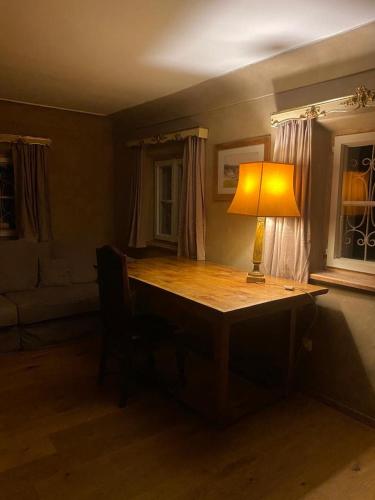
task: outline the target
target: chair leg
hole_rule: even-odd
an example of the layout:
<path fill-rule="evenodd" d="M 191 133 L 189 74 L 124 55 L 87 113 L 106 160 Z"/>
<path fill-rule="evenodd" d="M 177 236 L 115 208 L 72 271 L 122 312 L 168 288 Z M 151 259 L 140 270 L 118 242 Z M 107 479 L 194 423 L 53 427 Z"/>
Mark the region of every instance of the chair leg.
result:
<path fill-rule="evenodd" d="M 126 361 L 121 362 L 120 375 L 120 394 L 119 407 L 122 408 L 126 406 L 127 404 L 129 393 L 129 373 L 130 371 Z"/>
<path fill-rule="evenodd" d="M 119 408 L 123 408 L 127 406 L 128 396 L 128 388 L 127 384 L 123 383 L 121 384 L 120 397 L 119 404 Z"/>
<path fill-rule="evenodd" d="M 176 351 L 176 359 L 177 369 L 180 381 L 183 387 L 186 385 L 185 362 L 186 361 L 187 353 L 186 349 L 181 346 L 177 346 Z"/>
<path fill-rule="evenodd" d="M 148 352 L 147 364 L 147 368 L 150 379 L 152 380 L 155 378 L 156 374 L 156 366 L 154 353 L 151 349 L 149 353 Z"/>
<path fill-rule="evenodd" d="M 108 350 L 107 345 L 107 343 L 104 339 L 102 342 L 102 348 L 100 358 L 98 374 L 97 380 L 97 384 L 99 385 L 103 383 L 106 371 L 107 359 Z"/>
<path fill-rule="evenodd" d="M 131 352 L 129 351 L 133 348 L 129 345 L 124 353 L 124 357 L 121 361 L 120 368 L 120 396 L 119 407 L 122 408 L 126 406 L 128 401 L 129 393 L 130 380 L 134 372 L 133 367 L 133 357 Z"/>

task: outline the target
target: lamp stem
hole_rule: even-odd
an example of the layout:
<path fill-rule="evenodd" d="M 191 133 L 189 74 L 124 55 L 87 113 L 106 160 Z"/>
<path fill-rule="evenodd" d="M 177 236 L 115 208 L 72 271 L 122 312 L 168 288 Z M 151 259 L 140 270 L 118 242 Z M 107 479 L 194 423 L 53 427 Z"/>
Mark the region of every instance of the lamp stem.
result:
<path fill-rule="evenodd" d="M 253 270 L 248 273 L 247 278 L 247 282 L 256 282 L 261 283 L 265 282 L 265 278 L 264 274 L 260 270 L 260 266 L 262 262 L 263 250 L 263 245 L 265 226 L 265 217 L 257 217 L 257 222 L 255 238 L 253 253 Z"/>

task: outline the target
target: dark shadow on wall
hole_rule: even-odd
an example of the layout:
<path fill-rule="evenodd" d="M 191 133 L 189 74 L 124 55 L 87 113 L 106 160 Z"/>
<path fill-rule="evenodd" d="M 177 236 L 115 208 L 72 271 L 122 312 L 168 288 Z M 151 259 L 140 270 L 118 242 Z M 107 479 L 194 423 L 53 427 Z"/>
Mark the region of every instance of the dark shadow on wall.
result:
<path fill-rule="evenodd" d="M 249 321 L 235 325 L 232 330 L 231 343 L 231 360 L 232 368 L 237 371 L 250 380 L 263 386 L 275 390 L 279 395 L 283 395 L 286 371 L 286 361 L 288 358 L 288 313 L 282 312 L 270 316 L 255 318 Z"/>
<path fill-rule="evenodd" d="M 328 294 L 323 298 L 319 299 L 319 319 L 312 334 L 313 348 L 311 353 L 306 353 L 300 367 L 301 379 L 301 385 L 311 392 L 344 407 L 375 420 L 375 344 L 374 340 L 375 328 L 375 300 L 373 295 L 335 288 L 331 288 Z"/>
<path fill-rule="evenodd" d="M 315 309 L 312 305 L 300 309 L 297 322 L 296 384 L 298 389 L 315 395 L 344 409 L 348 409 L 359 417 L 366 416 L 368 421 L 375 420 L 375 348 L 374 333 L 375 303 L 373 295 L 359 293 L 335 288 L 331 288 L 328 294 L 318 300 L 318 316 L 311 331 L 310 327 L 315 315 Z M 289 344 L 289 326 L 288 313 L 278 313 L 271 316 L 258 318 L 233 326 L 231 338 L 231 369 L 252 382 L 271 390 L 275 396 L 275 400 L 284 396 Z M 202 332 L 194 337 L 193 350 L 209 358 L 212 347 L 206 334 Z M 302 345 L 302 339 L 307 333 L 312 342 L 312 352 L 307 352 Z"/>
<path fill-rule="evenodd" d="M 367 422 L 375 422 L 375 343 L 373 339 L 373 326 L 374 307 L 373 296 L 331 288 L 328 295 L 319 299 L 318 316 L 313 329 L 309 329 L 316 312 L 314 306 L 310 305 L 299 310 L 297 324 L 296 389 L 311 394 Z M 257 412 L 285 397 L 285 387 L 287 371 L 289 342 L 289 318 L 287 312 L 281 312 L 271 316 L 261 317 L 236 325 L 232 328 L 230 365 L 231 372 L 250 382 L 245 395 L 239 379 L 231 385 L 231 394 L 242 392 L 246 397 L 252 399 L 251 412 Z M 212 337 L 207 333 L 209 327 L 197 324 L 189 337 L 191 352 L 197 354 L 208 363 L 212 358 Z M 206 382 L 203 375 L 196 384 L 196 373 L 200 371 L 201 367 L 192 354 L 188 354 L 187 362 L 188 370 L 188 383 L 204 396 L 207 392 Z M 303 347 L 302 339 L 308 334 L 312 342 L 312 352 L 307 352 Z M 265 390 L 269 396 L 265 398 L 259 397 Z"/>
<path fill-rule="evenodd" d="M 375 301 L 373 295 L 331 287 L 328 294 L 318 299 L 318 314 L 314 322 L 315 310 L 313 304 L 300 309 L 297 317 L 296 381 L 297 389 L 313 394 L 326 401 L 330 401 L 343 410 L 348 409 L 355 416 L 365 416 L 367 421 L 375 420 Z M 289 344 L 289 317 L 287 312 L 281 312 L 271 316 L 261 317 L 236 325 L 232 328 L 231 341 L 231 369 L 253 383 L 272 391 L 275 400 L 284 397 Z M 210 338 L 204 330 L 196 329 L 196 335 L 192 337 L 192 349 L 207 358 L 212 357 L 212 348 Z M 312 352 L 306 351 L 302 344 L 302 338 L 308 336 L 312 341 Z"/>

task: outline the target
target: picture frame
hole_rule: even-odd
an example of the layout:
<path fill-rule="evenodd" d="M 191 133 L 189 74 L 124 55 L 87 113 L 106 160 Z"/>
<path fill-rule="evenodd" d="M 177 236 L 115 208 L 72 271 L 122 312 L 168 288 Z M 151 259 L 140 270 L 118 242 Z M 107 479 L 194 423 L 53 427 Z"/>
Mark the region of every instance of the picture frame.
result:
<path fill-rule="evenodd" d="M 235 193 L 238 180 L 239 168 L 239 164 L 255 161 L 269 161 L 271 149 L 271 135 L 266 135 L 253 138 L 243 139 L 235 141 L 216 145 L 216 164 L 214 169 L 215 173 L 214 178 L 214 199 L 220 201 L 231 200 Z"/>

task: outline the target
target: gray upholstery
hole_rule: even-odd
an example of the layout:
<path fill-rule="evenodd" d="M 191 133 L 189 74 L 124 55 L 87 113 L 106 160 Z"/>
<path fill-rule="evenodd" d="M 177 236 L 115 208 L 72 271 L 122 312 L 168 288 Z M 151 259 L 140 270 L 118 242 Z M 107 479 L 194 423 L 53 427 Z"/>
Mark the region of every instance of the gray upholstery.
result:
<path fill-rule="evenodd" d="M 33 242 L 21 240 L 16 240 L 12 241 L 4 241 L 0 242 L 0 293 L 11 292 L 16 291 L 29 290 L 37 286 L 38 276 L 38 245 Z"/>
<path fill-rule="evenodd" d="M 64 259 L 53 259 L 49 257 L 43 257 L 39 259 L 39 279 L 40 277 L 39 287 L 60 286 L 66 286 L 72 284 L 71 275 L 71 271 L 69 267 L 68 262 Z"/>
<path fill-rule="evenodd" d="M 23 350 L 30 350 L 39 349 L 43 347 L 64 342 L 85 336 L 94 335 L 100 335 L 102 326 L 99 313 L 88 313 L 90 314 L 81 315 L 67 318 L 63 318 L 30 325 L 26 325 L 22 327 L 21 344 Z"/>
<path fill-rule="evenodd" d="M 11 241 L 0 241 L 0 352 L 7 352 L 20 349 L 36 348 L 95 331 L 100 324 L 97 313 L 91 318 L 92 314 L 99 310 L 99 302 L 94 265 L 96 261 L 95 246 L 84 243 L 35 242 L 23 240 L 13 240 Z M 61 261 L 54 262 L 53 258 L 65 259 L 64 267 Z M 52 264 L 46 270 L 45 262 Z M 64 278 L 69 270 L 69 279 Z"/>
<path fill-rule="evenodd" d="M 37 245 L 37 249 L 38 257 L 41 258 L 46 258 L 51 257 L 51 243 L 49 242 L 38 242 Z"/>
<path fill-rule="evenodd" d="M 0 353 L 4 353 L 16 351 L 21 348 L 21 329 L 17 326 L 6 328 L 0 328 Z"/>
<path fill-rule="evenodd" d="M 52 244 L 52 254 L 54 258 L 65 259 L 69 265 L 71 273 L 71 278 L 73 283 L 90 283 L 96 281 L 97 277 L 96 271 L 94 267 L 96 263 L 96 250 L 95 245 L 85 244 L 85 243 L 53 241 Z"/>
<path fill-rule="evenodd" d="M 0 295 L 0 327 L 6 327 L 10 326 L 17 325 L 18 319 L 17 308 L 14 303 L 9 300 L 5 297 Z"/>
<path fill-rule="evenodd" d="M 79 284 L 62 287 L 55 287 L 39 288 L 28 291 L 7 293 L 5 296 L 17 305 L 19 323 L 24 325 L 33 323 L 91 312 L 99 310 L 99 303 L 98 288 L 96 283 L 89 283 L 87 284 Z"/>

